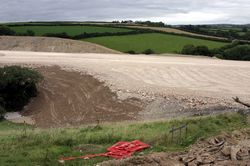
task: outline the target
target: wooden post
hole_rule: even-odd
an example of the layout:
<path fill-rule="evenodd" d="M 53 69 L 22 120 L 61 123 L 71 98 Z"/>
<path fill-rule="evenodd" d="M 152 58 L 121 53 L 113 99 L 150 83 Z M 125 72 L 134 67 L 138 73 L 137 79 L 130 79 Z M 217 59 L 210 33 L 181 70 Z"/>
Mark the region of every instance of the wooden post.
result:
<path fill-rule="evenodd" d="M 180 144 L 182 140 L 182 128 L 180 128 L 180 134 L 179 137 L 180 135 L 179 139 Z"/>

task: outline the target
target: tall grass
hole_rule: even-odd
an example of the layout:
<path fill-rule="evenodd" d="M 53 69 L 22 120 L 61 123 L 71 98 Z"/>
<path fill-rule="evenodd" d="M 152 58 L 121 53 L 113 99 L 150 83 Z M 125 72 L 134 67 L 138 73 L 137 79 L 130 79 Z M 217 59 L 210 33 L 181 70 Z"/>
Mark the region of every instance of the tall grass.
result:
<path fill-rule="evenodd" d="M 60 156 L 78 156 L 86 154 L 92 154 L 104 152 L 107 147 L 119 141 L 130 141 L 138 139 L 152 145 L 152 147 L 144 152 L 148 153 L 156 151 L 168 151 L 183 150 L 200 138 L 204 137 L 204 138 L 224 131 L 228 131 L 246 127 L 248 127 L 245 121 L 245 116 L 238 114 L 231 114 L 229 115 L 221 115 L 214 117 L 193 118 L 189 119 L 182 119 L 169 121 L 165 121 L 124 124 L 126 123 L 109 124 L 93 127 L 94 126 L 72 128 L 50 129 L 37 129 L 27 126 L 18 126 L 5 121 L 0 123 L 0 165 L 60 165 L 57 161 Z M 187 137 L 184 137 L 182 141 L 178 143 L 168 140 L 170 140 L 169 130 L 174 126 L 178 126 L 188 123 L 188 130 Z M 79 160 L 66 162 L 66 165 L 91 165 L 107 159 L 102 157 L 89 160 Z M 74 148 L 79 146 L 83 148 L 82 153 L 78 150 L 74 150 Z M 24 132 L 23 128 L 26 128 L 25 133 Z"/>

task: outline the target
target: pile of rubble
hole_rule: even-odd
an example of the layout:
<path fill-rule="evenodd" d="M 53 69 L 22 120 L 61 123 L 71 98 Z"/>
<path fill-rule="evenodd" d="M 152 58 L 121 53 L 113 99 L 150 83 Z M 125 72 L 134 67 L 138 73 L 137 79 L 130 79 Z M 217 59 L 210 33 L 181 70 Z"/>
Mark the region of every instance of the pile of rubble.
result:
<path fill-rule="evenodd" d="M 231 133 L 227 133 L 208 139 L 199 141 L 195 144 L 189 148 L 190 150 L 186 152 L 168 153 L 153 153 L 148 155 L 134 156 L 126 159 L 120 160 L 111 160 L 100 163 L 98 166 L 124 166 L 122 165 L 131 166 L 135 165 L 140 166 L 196 166 L 201 165 L 210 166 L 214 165 L 219 166 L 250 166 L 250 129 L 244 129 L 246 130 L 235 131 Z"/>
<path fill-rule="evenodd" d="M 250 130 L 246 130 L 242 131 L 235 131 L 231 134 L 223 134 L 219 136 L 206 140 L 202 140 L 197 143 L 198 144 L 193 145 L 187 153 L 181 154 L 174 156 L 173 155 L 173 159 L 178 160 L 185 164 L 186 165 L 190 166 L 203 165 L 250 165 Z"/>

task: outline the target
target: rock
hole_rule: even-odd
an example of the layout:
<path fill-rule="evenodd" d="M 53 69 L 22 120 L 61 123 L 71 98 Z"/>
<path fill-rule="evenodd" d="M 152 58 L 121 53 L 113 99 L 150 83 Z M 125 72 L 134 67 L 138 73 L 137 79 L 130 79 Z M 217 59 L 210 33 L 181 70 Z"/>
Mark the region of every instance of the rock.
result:
<path fill-rule="evenodd" d="M 237 153 L 237 157 L 239 160 L 243 160 L 250 159 L 249 149 L 244 148 L 240 149 L 241 150 Z"/>
<path fill-rule="evenodd" d="M 221 151 L 224 156 L 229 156 L 231 153 L 231 147 L 229 146 L 224 146 L 222 150 Z"/>
<path fill-rule="evenodd" d="M 237 153 L 239 152 L 240 148 L 239 146 L 232 146 L 231 149 L 231 160 L 237 160 Z"/>
<path fill-rule="evenodd" d="M 196 159 L 196 157 L 194 156 L 185 156 L 187 157 L 183 157 L 182 160 L 185 164 L 189 163 Z"/>

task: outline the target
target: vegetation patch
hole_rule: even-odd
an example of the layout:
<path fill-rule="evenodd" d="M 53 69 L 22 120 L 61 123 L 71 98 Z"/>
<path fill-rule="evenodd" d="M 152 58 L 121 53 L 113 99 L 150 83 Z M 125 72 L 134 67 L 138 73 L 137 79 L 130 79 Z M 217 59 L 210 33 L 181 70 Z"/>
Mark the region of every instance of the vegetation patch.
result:
<path fill-rule="evenodd" d="M 73 128 L 49 129 L 38 129 L 25 125 L 15 125 L 6 121 L 0 122 L 0 145 L 0 165 L 60 165 L 57 160 L 63 156 L 79 156 L 89 154 L 93 154 L 105 152 L 107 147 L 108 147 L 119 141 L 132 141 L 137 139 L 142 141 L 151 145 L 152 147 L 143 153 L 147 153 L 165 151 L 176 151 L 186 149 L 189 145 L 194 143 L 198 138 L 205 138 L 219 133 L 223 131 L 230 131 L 246 127 L 250 127 L 246 123 L 245 116 L 238 114 L 229 114 L 210 117 L 203 117 L 191 118 L 167 121 L 161 121 L 144 123 L 140 123 L 103 125 Z M 171 134 L 168 132 L 174 127 L 180 126 L 184 124 L 188 124 L 188 131 L 186 136 L 182 138 L 181 142 L 171 141 Z M 66 162 L 65 165 L 93 165 L 102 161 L 107 160 L 107 158 L 100 157 L 95 159 L 70 161 Z M 175 137 L 176 141 L 178 137 L 178 133 Z"/>
<path fill-rule="evenodd" d="M 236 60 L 249 61 L 250 59 L 250 45 L 242 43 L 236 40 L 230 44 L 223 46 L 220 48 L 210 49 L 206 46 L 202 46 L 186 45 L 183 48 L 181 52 L 182 54 L 191 55 L 197 55 L 212 56 L 216 56 L 217 58 L 229 60 Z"/>
<path fill-rule="evenodd" d="M 37 90 L 36 85 L 40 80 L 42 77 L 35 71 L 29 68 L 16 66 L 6 66 L 1 68 L 0 69 L 0 116 L 2 116 L 5 111 L 9 112 L 10 111 L 20 111 L 29 101 L 31 97 L 35 97 L 37 94 Z"/>
<path fill-rule="evenodd" d="M 189 32 L 191 32 L 206 35 L 221 37 L 232 39 L 250 40 L 250 29 L 249 25 L 183 25 L 178 28 Z"/>

